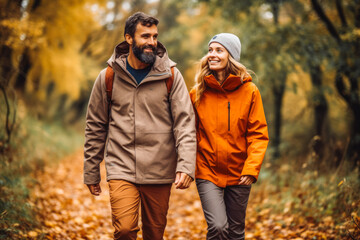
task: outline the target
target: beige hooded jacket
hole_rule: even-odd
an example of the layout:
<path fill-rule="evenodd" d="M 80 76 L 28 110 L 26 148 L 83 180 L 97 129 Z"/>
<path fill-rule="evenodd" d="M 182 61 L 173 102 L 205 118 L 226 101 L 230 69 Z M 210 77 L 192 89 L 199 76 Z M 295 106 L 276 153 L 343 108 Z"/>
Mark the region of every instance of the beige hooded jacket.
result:
<path fill-rule="evenodd" d="M 111 111 L 108 115 L 108 103 L 105 88 L 105 69 L 101 71 L 93 86 L 88 106 L 86 121 L 84 155 L 84 184 L 97 184 L 101 181 L 99 165 L 104 157 L 108 181 L 112 179 L 120 179 L 139 184 L 159 184 L 172 183 L 175 178 L 176 172 L 183 172 L 194 178 L 196 155 L 196 141 L 195 118 L 189 94 L 182 76 L 178 69 L 174 67 L 174 80 L 169 97 L 168 95 L 165 80 L 171 76 L 171 66 L 177 65 L 169 59 L 166 50 L 162 44 L 158 42 L 158 52 L 156 60 L 149 73 L 138 85 L 133 77 L 126 69 L 126 58 L 130 47 L 126 42 L 122 42 L 115 49 L 114 53 L 108 62 L 115 72 L 113 87 Z"/>

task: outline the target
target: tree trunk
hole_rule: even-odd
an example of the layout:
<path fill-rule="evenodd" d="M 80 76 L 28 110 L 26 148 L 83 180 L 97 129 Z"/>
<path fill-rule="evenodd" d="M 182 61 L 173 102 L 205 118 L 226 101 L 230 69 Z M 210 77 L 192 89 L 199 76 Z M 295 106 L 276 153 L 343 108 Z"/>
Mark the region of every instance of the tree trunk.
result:
<path fill-rule="evenodd" d="M 351 87 L 348 89 L 346 89 L 343 77 L 344 69 L 339 68 L 337 72 L 335 83 L 337 89 L 339 93 L 343 98 L 347 104 L 351 111 L 353 115 L 353 121 L 351 125 L 350 132 L 350 140 L 348 149 L 347 156 L 354 166 L 358 165 L 360 158 L 360 124 L 359 126 L 360 120 L 360 101 L 358 93 L 359 89 L 358 90 L 358 85 L 356 79 L 349 77 Z M 351 72 L 347 74 L 351 75 Z"/>
<path fill-rule="evenodd" d="M 29 47 L 25 47 L 23 53 L 20 58 L 19 68 L 19 72 L 16 78 L 15 85 L 15 89 L 19 90 L 20 92 L 24 92 L 26 87 L 27 76 L 29 71 L 30 70 L 32 65 L 31 62 L 30 51 Z M 33 0 L 30 5 L 28 4 L 24 10 L 24 12 L 25 12 L 28 5 L 30 6 L 27 11 L 30 14 L 34 12 L 37 8 L 41 6 L 41 0 Z"/>
<path fill-rule="evenodd" d="M 9 29 L 5 28 L 1 28 L 0 43 L 0 82 L 6 90 L 10 82 L 11 78 L 14 73 L 15 69 L 12 62 L 13 51 L 12 47 L 5 44 L 11 33 Z M 8 0 L 5 7 L 2 9 L 0 9 L 0 21 L 7 19 L 19 19 L 21 16 L 21 6 L 22 0 Z"/>
<path fill-rule="evenodd" d="M 351 102 L 349 105 L 351 110 L 353 114 L 353 119 L 351 131 L 350 140 L 348 151 L 348 156 L 351 161 L 353 164 L 354 168 L 357 164 L 360 169 L 360 103 L 358 95 L 354 95 L 359 93 L 352 91 L 352 95 L 353 97 Z"/>
<path fill-rule="evenodd" d="M 324 155 L 324 150 L 326 138 L 324 129 L 325 129 L 326 121 L 328 110 L 328 105 L 322 89 L 322 71 L 320 65 L 314 65 L 309 63 L 311 81 L 313 86 L 312 103 L 314 107 L 314 117 L 315 135 L 312 140 L 311 144 L 312 150 L 312 154 L 314 154 L 315 164 L 318 169 L 321 169 Z"/>
<path fill-rule="evenodd" d="M 360 118 L 360 106 L 359 102 L 355 103 L 354 103 L 351 110 L 352 110 L 354 118 L 353 121 L 353 128 L 352 126 L 353 131 L 352 131 L 350 140 L 349 147 L 350 158 L 353 163 L 353 167 L 359 164 L 359 169 L 360 167 Z"/>
<path fill-rule="evenodd" d="M 11 60 L 13 51 L 11 48 L 5 45 L 2 45 L 0 51 L 0 84 L 4 86 L 3 87 L 7 88 L 11 79 L 12 76 L 15 71 L 14 67 Z"/>
<path fill-rule="evenodd" d="M 2 152 L 6 149 L 10 142 L 13 129 L 16 117 L 16 112 L 14 107 L 13 115 L 13 119 L 11 124 L 10 121 L 11 113 L 10 104 L 5 87 L 0 83 L 0 90 L 2 91 L 5 102 L 6 108 L 5 127 L 6 134 L 7 136 L 5 140 L 4 144 L 0 142 L 0 152 Z"/>
<path fill-rule="evenodd" d="M 10 143 L 11 139 L 12 132 L 16 117 L 16 111 L 15 107 L 11 108 L 10 100 L 8 96 L 9 90 L 9 84 L 15 72 L 15 68 L 12 61 L 13 55 L 13 51 L 12 47 L 5 44 L 12 31 L 6 28 L 2 28 L 0 31 L 1 32 L 0 39 L 0 89 L 2 93 L 6 107 L 5 124 L 4 125 L 6 136 L 5 142 L 0 144 L 0 152 L 4 151 Z M 13 19 L 19 19 L 21 16 L 21 8 L 22 0 L 8 0 L 0 10 L 0 21 L 4 20 Z M 13 118 L 12 123 L 10 123 L 11 112 L 13 112 Z M 1 128 L 3 127 L 3 123 L 1 123 Z M 5 113 L 1 112 L 3 115 Z"/>
<path fill-rule="evenodd" d="M 339 33 L 335 26 L 328 16 L 327 16 L 318 0 L 311 0 L 312 6 L 314 10 L 320 19 L 325 25 L 329 33 L 337 42 L 339 50 L 338 66 L 335 81 L 335 85 L 339 93 L 343 98 L 347 104 L 353 115 L 353 122 L 350 127 L 350 141 L 347 153 L 347 158 L 352 162 L 354 167 L 359 163 L 360 155 L 360 99 L 358 81 L 360 77 L 357 64 L 360 52 L 360 43 L 356 40 L 341 39 Z M 342 28 L 340 32 L 347 31 L 346 26 L 348 26 L 346 16 L 343 12 L 343 9 L 341 1 L 336 1 L 336 7 L 342 23 Z M 360 26 L 360 7 L 356 7 L 352 9 L 354 16 L 354 24 L 356 27 Z M 346 87 L 344 76 L 346 76 L 350 86 Z M 360 171 L 360 164 L 359 169 Z"/>
<path fill-rule="evenodd" d="M 21 58 L 19 66 L 19 70 L 18 74 L 16 78 L 15 87 L 15 89 L 19 90 L 20 92 L 24 92 L 26 87 L 26 82 L 28 73 L 31 67 L 30 54 L 29 50 L 30 49 L 26 48 Z"/>
<path fill-rule="evenodd" d="M 356 42 L 346 43 L 348 42 L 340 42 L 339 45 L 340 53 L 339 58 L 338 67 L 335 80 L 335 85 L 339 94 L 340 94 L 347 104 L 353 116 L 353 121 L 350 126 L 350 140 L 348 148 L 346 155 L 348 159 L 352 164 L 354 168 L 358 163 L 359 171 L 360 169 L 360 124 L 360 100 L 358 79 L 360 78 L 356 64 L 352 65 L 346 60 L 351 59 L 356 59 L 356 56 L 358 56 L 360 50 L 360 44 Z M 351 45 L 351 49 L 356 52 L 350 52 L 349 45 Z M 348 84 L 344 83 L 347 79 Z"/>
<path fill-rule="evenodd" d="M 274 98 L 274 110 L 275 114 L 274 119 L 274 136 L 272 136 L 273 148 L 274 149 L 272 159 L 275 163 L 280 156 L 281 133 L 282 123 L 282 116 L 283 98 L 285 90 L 286 81 L 287 73 L 281 73 L 274 83 L 272 90 Z M 269 3 L 270 3 L 273 15 L 273 23 L 277 28 L 279 24 L 278 18 L 279 14 L 279 0 L 270 0 Z"/>
<path fill-rule="evenodd" d="M 315 131 L 316 135 L 319 135 L 323 140 L 324 138 L 324 128 L 328 110 L 328 105 L 324 94 L 322 90 L 322 71 L 319 65 L 315 66 L 310 66 L 310 72 L 311 80 L 313 87 L 314 91 L 313 98 L 314 111 L 315 121 Z"/>
<path fill-rule="evenodd" d="M 272 141 L 274 150 L 273 153 L 273 161 L 276 161 L 280 156 L 281 133 L 282 123 L 282 116 L 283 100 L 285 89 L 286 79 L 287 75 L 286 74 L 282 74 L 277 80 L 279 84 L 275 84 L 272 89 L 273 94 L 274 98 L 274 113 L 275 111 L 274 118 L 274 136 L 272 136 Z"/>

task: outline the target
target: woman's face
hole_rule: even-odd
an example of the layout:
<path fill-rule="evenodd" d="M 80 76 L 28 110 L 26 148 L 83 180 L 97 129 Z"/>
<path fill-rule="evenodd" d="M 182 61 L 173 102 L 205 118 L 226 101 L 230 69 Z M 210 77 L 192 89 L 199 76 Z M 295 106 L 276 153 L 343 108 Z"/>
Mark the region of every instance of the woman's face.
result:
<path fill-rule="evenodd" d="M 228 61 L 229 53 L 221 44 L 214 42 L 209 45 L 208 56 L 208 62 L 210 70 L 217 71 L 223 71 L 226 67 L 228 63 L 229 59 Z"/>

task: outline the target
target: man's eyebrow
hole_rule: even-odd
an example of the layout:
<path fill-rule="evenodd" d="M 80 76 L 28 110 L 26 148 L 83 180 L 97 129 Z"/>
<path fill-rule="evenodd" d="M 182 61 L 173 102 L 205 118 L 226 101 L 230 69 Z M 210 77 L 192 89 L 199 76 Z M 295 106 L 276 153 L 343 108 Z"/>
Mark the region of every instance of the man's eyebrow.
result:
<path fill-rule="evenodd" d="M 149 33 L 144 33 L 139 36 L 151 36 L 153 34 Z M 158 35 L 159 34 L 155 34 L 153 35 L 157 37 Z"/>

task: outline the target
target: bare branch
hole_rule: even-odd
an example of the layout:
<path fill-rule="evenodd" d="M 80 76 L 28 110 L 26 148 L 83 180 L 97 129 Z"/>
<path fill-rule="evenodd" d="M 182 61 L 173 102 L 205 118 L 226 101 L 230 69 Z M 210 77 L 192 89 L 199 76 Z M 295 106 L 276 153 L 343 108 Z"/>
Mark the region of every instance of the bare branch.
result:
<path fill-rule="evenodd" d="M 317 0 L 311 0 L 311 2 L 313 6 L 313 8 L 319 17 L 324 23 L 331 36 L 335 38 L 338 42 L 339 44 L 341 43 L 341 39 L 336 29 L 333 24 L 325 13 L 321 6 Z"/>
<path fill-rule="evenodd" d="M 1 84 L 0 83 L 0 88 L 3 93 L 5 101 L 7 111 L 6 109 L 5 128 L 7 134 L 7 138 L 5 142 L 8 143 L 10 142 L 11 130 L 11 128 L 9 126 L 10 110 L 10 105 L 8 100 L 6 91 L 5 87 Z"/>
<path fill-rule="evenodd" d="M 342 1 L 340 0 L 336 0 L 336 8 L 342 23 L 343 28 L 344 27 L 347 27 L 347 23 L 345 15 L 343 10 Z"/>
<path fill-rule="evenodd" d="M 344 82 L 342 74 L 339 69 L 336 74 L 335 81 L 335 85 L 339 93 L 347 103 L 350 103 L 351 100 L 349 95 L 346 91 Z"/>
<path fill-rule="evenodd" d="M 13 117 L 12 122 L 10 127 L 10 131 L 12 132 L 14 128 L 16 120 L 17 110 L 17 108 L 15 104 L 14 103 L 13 110 Z M 16 104 L 16 96 L 15 94 L 14 101 Z M 9 141 L 10 143 L 10 139 L 9 137 Z"/>
<path fill-rule="evenodd" d="M 351 239 L 355 240 L 357 239 L 353 237 L 353 236 L 348 229 L 346 229 L 348 233 L 349 237 L 351 237 Z"/>
<path fill-rule="evenodd" d="M 273 16 L 274 22 L 274 24 L 277 26 L 279 22 L 278 23 L 279 9 L 279 2 L 277 1 L 273 1 L 275 2 L 271 2 L 271 7 L 272 11 L 274 18 Z"/>
<path fill-rule="evenodd" d="M 353 8 L 355 24 L 356 28 L 360 28 L 360 8 L 358 2 L 356 6 L 356 7 Z"/>
<path fill-rule="evenodd" d="M 360 226 L 359 225 L 353 216 L 352 217 L 352 218 L 354 222 L 358 229 L 360 229 Z"/>

